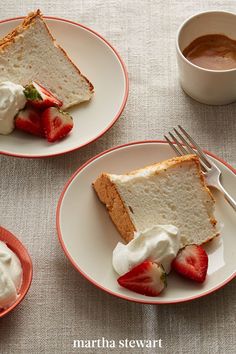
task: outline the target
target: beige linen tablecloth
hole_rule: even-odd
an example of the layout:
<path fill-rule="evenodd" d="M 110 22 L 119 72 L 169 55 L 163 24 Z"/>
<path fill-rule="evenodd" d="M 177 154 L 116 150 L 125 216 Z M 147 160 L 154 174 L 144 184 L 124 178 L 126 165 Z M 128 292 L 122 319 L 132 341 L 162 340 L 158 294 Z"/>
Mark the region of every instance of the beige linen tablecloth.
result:
<path fill-rule="evenodd" d="M 29 11 L 40 7 L 44 14 L 71 19 L 90 27 L 100 33 L 117 49 L 127 66 L 130 82 L 130 92 L 127 105 L 122 115 L 115 125 L 101 139 L 78 151 L 56 158 L 28 160 L 4 156 L 0 156 L 0 223 L 19 237 L 27 247 L 32 257 L 34 266 L 34 274 L 32 286 L 24 302 L 11 314 L 0 320 L 0 354 L 15 353 L 122 353 L 236 353 L 235 318 L 236 308 L 235 281 L 207 297 L 187 303 L 172 305 L 155 306 L 132 303 L 110 296 L 93 286 L 74 270 L 59 246 L 55 225 L 55 210 L 60 193 L 66 181 L 79 166 L 94 155 L 113 146 L 135 140 L 160 139 L 173 126 L 181 124 L 194 134 L 202 146 L 221 157 L 236 168 L 236 104 L 219 107 L 202 105 L 187 97 L 179 87 L 175 54 L 175 38 L 177 29 L 184 19 L 197 12 L 210 9 L 236 10 L 236 1 L 196 1 L 192 0 L 178 1 L 98 0 L 44 1 L 10 1 L 2 0 L 0 4 L 0 19 L 23 15 Z M 73 349 L 73 339 L 100 339 L 103 337 L 108 340 L 133 339 L 162 339 L 162 348 L 152 349 Z"/>

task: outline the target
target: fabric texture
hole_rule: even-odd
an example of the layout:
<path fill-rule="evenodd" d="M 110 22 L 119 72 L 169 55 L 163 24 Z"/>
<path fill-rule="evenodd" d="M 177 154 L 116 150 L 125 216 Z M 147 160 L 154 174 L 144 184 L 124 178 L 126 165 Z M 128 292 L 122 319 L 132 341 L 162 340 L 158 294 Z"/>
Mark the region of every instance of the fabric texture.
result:
<path fill-rule="evenodd" d="M 121 117 L 111 129 L 97 141 L 79 150 L 60 157 L 41 159 L 22 159 L 4 156 L 0 156 L 0 207 L 1 225 L 10 230 L 22 240 L 32 256 L 34 268 L 33 282 L 29 292 L 23 303 L 14 311 L 0 321 L 0 353 L 36 353 L 144 353 L 235 353 L 236 344 L 235 329 L 236 298 L 235 281 L 207 297 L 183 304 L 155 306 L 132 303 L 114 297 L 96 288 L 81 276 L 71 265 L 63 253 L 58 241 L 55 224 L 56 205 L 65 182 L 79 166 L 93 156 L 111 147 L 132 141 L 150 139 L 163 139 L 163 134 L 178 124 L 183 125 L 188 131 L 193 132 L 200 145 L 222 158 L 236 168 L 236 103 L 225 106 L 207 106 L 196 102 L 183 93 L 179 85 L 175 49 L 175 38 L 178 27 L 186 18 L 198 12 L 213 9 L 235 11 L 235 1 L 201 1 L 187 0 L 181 1 L 147 0 L 143 1 L 133 0 L 72 0 L 68 2 L 62 1 L 9 0 L 0 2 L 0 19 L 26 15 L 29 11 L 40 8 L 44 14 L 73 20 L 90 27 L 105 37 L 117 50 L 126 64 L 129 75 L 130 89 L 127 105 Z M 162 348 L 156 349 L 73 349 L 73 339 L 99 339 L 103 337 L 109 340 L 132 339 L 162 339 Z"/>

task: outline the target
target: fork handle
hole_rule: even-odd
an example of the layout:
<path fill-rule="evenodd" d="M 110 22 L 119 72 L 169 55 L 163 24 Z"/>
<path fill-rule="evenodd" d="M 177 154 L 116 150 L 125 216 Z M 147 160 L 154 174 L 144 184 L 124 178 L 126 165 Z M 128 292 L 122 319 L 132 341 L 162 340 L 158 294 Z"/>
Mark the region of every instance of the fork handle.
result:
<path fill-rule="evenodd" d="M 229 194 L 220 183 L 219 188 L 222 192 L 223 193 L 225 198 L 230 205 L 232 206 L 235 211 L 236 211 L 236 202 Z"/>

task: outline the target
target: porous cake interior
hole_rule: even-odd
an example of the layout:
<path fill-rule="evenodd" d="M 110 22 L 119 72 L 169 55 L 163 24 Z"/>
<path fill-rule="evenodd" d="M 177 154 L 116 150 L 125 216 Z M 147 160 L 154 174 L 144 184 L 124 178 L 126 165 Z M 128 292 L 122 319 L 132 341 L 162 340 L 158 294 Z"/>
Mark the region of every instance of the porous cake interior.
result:
<path fill-rule="evenodd" d="M 63 101 L 63 109 L 91 98 L 90 86 L 84 77 L 80 75 L 78 70 L 71 62 L 66 55 L 63 50 L 54 45 L 52 38 L 47 29 L 41 17 L 37 16 L 32 21 L 28 27 L 21 33 L 15 36 L 13 41 L 9 45 L 0 47 L 0 81 L 11 81 L 18 84 L 25 85 L 32 81 L 38 81 L 44 85 L 49 89 Z"/>
<path fill-rule="evenodd" d="M 180 229 L 182 247 L 184 244 L 196 243 L 200 244 L 213 237 L 216 233 L 214 225 L 215 221 L 213 216 L 214 202 L 210 194 L 204 185 L 199 173 L 199 169 L 196 163 L 190 161 L 186 161 L 182 164 L 178 164 L 164 169 L 146 168 L 127 175 L 118 176 L 120 175 L 109 174 L 110 181 L 115 185 L 125 206 L 131 220 L 136 230 L 143 230 L 157 224 L 172 224 L 176 226 Z"/>

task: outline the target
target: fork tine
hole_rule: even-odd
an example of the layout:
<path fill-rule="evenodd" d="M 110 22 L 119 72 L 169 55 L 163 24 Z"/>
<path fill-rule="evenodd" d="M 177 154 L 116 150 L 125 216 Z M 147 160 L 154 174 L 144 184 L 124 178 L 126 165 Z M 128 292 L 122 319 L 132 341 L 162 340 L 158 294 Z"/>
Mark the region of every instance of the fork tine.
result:
<path fill-rule="evenodd" d="M 184 144 L 185 144 L 189 152 L 193 154 L 196 154 L 196 152 L 191 146 L 187 140 L 177 131 L 178 130 L 174 128 L 175 133 L 177 134 L 179 138 L 182 142 Z M 204 171 L 209 171 L 209 168 L 207 164 L 202 160 L 200 156 L 199 155 L 200 159 L 200 162 Z"/>
<path fill-rule="evenodd" d="M 186 146 L 188 149 L 188 150 L 184 148 L 174 135 L 170 132 L 169 133 L 169 134 L 178 147 L 178 149 L 175 145 L 165 134 L 164 136 L 166 140 L 177 155 L 180 156 L 185 155 L 191 153 L 196 154 L 196 152 L 181 134 L 174 128 L 174 130 L 180 139 L 181 142 L 186 144 Z M 204 173 L 208 171 L 209 171 L 209 169 L 207 165 L 203 162 L 201 158 L 200 157 L 200 162 L 202 169 Z"/>
<path fill-rule="evenodd" d="M 170 147 L 174 150 L 177 155 L 180 156 L 182 155 L 173 143 L 168 137 L 164 135 L 164 137 L 168 143 Z"/>
<path fill-rule="evenodd" d="M 189 153 L 181 144 L 171 132 L 169 132 L 169 134 L 172 139 L 177 145 L 179 149 L 182 153 L 181 155 L 185 155 Z"/>
<path fill-rule="evenodd" d="M 186 131 L 179 125 L 178 126 L 181 131 L 188 139 L 195 149 L 196 149 L 202 160 L 206 165 L 209 168 L 213 167 L 212 166 L 212 164 L 207 157 L 200 147 Z"/>
<path fill-rule="evenodd" d="M 189 152 L 193 154 L 197 154 L 196 153 L 191 146 L 186 140 L 177 130 L 177 129 L 174 128 L 175 133 L 177 134 L 183 144 L 185 144 L 186 148 L 187 146 L 188 152 Z"/>

